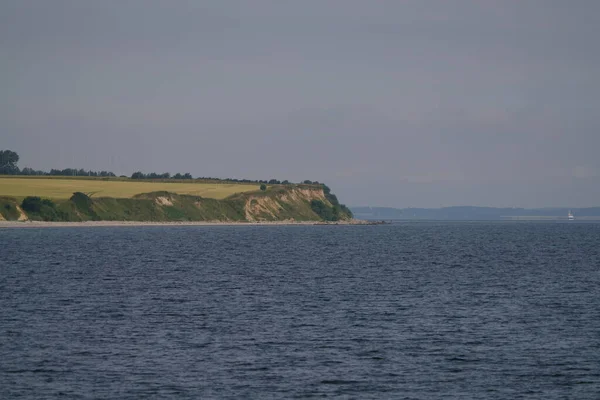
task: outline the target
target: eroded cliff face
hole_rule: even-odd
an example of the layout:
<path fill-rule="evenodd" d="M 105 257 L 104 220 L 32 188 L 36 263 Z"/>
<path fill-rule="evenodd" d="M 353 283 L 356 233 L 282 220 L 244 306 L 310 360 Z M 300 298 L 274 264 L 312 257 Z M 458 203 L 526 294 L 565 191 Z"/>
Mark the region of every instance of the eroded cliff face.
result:
<path fill-rule="evenodd" d="M 313 220 L 317 221 L 321 219 L 311 208 L 311 201 L 318 200 L 331 207 L 331 203 L 327 200 L 324 191 L 320 189 L 296 188 L 290 188 L 277 191 L 267 192 L 263 194 L 247 194 L 244 208 L 246 220 L 250 222 L 259 221 L 298 220 Z"/>
<path fill-rule="evenodd" d="M 28 219 L 27 215 L 26 214 L 22 209 L 20 206 L 18 206 L 16 207 L 19 214 L 18 221 L 27 221 Z"/>
<path fill-rule="evenodd" d="M 70 199 L 54 204 L 48 205 L 39 212 L 26 215 L 13 198 L 8 204 L 12 211 L 9 218 L 5 212 L 2 218 L 9 220 L 24 220 L 28 219 L 51 221 L 165 221 L 216 221 L 239 222 L 280 221 L 341 221 L 351 219 L 351 212 L 337 202 L 337 198 L 321 187 L 291 186 L 273 186 L 265 191 L 240 193 L 221 200 L 164 192 L 156 192 L 137 195 L 132 198 L 91 197 L 83 193 L 77 192 Z M 5 204 L 10 199 L 4 199 Z"/>

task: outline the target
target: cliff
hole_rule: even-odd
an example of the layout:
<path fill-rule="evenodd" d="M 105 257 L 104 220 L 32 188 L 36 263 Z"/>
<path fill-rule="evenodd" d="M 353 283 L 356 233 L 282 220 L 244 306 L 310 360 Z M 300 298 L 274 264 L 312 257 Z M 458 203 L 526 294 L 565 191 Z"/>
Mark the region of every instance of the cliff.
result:
<path fill-rule="evenodd" d="M 140 194 L 130 198 L 91 197 L 81 192 L 74 193 L 70 199 L 58 202 L 28 196 L 20 205 L 15 198 L 0 197 L 0 218 L 8 220 L 34 220 L 76 222 L 81 221 L 151 221 L 158 222 L 181 221 L 217 221 L 240 222 L 277 221 L 329 221 L 348 220 L 352 218 L 350 210 L 339 202 L 326 186 L 288 185 L 271 187 L 265 191 L 240 193 L 221 200 L 178 194 L 164 191 Z"/>

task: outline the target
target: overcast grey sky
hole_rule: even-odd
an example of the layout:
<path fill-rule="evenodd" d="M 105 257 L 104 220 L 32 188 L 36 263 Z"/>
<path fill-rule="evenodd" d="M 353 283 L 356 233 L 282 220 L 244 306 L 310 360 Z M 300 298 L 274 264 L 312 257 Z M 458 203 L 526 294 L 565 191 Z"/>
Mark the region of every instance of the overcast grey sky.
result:
<path fill-rule="evenodd" d="M 440 207 L 450 205 L 533 206 L 600 206 L 600 0 L 430 0 L 244 0 L 187 1 L 179 0 L 0 0 L 0 149 L 13 149 L 21 155 L 20 167 L 108 169 L 128 175 L 135 171 L 186 172 L 201 176 L 325 181 L 347 205 Z"/>

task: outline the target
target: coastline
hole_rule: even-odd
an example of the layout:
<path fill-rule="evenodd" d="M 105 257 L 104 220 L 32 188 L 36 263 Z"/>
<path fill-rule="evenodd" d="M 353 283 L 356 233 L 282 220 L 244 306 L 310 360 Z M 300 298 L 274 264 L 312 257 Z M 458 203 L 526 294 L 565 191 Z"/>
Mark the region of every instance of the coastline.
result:
<path fill-rule="evenodd" d="M 164 222 L 142 221 L 95 221 L 73 222 L 23 221 L 0 221 L 0 229 L 5 228 L 37 228 L 60 227 L 131 227 L 154 226 L 293 226 L 339 225 L 378 225 L 383 223 L 379 221 L 356 220 L 348 220 L 331 222 L 311 221 L 295 221 L 291 220 L 275 221 L 246 222 L 224 221 L 182 221 Z"/>

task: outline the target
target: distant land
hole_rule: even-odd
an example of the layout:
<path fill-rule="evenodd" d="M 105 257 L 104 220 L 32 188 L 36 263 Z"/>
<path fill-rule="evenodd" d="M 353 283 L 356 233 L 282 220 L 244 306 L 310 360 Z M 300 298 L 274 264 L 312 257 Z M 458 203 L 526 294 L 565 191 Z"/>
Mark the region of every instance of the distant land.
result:
<path fill-rule="evenodd" d="M 141 182 L 104 180 L 105 178 L 68 179 L 69 177 L 16 179 L 12 177 L 0 176 L 0 221 L 35 221 L 58 222 L 112 221 L 177 222 L 209 221 L 214 222 L 240 222 L 309 221 L 324 222 L 347 221 L 352 219 L 352 214 L 337 198 L 326 185 L 280 184 L 255 186 L 244 184 L 237 185 L 199 182 L 182 183 L 174 181 Z M 138 190 L 146 191 L 134 194 Z"/>
<path fill-rule="evenodd" d="M 18 167 L 19 155 L 12 150 L 0 150 L 0 221 L 86 222 L 90 221 L 165 222 L 278 222 L 329 222 L 352 221 L 353 217 L 349 209 L 339 201 L 327 185 L 314 181 L 306 180 L 301 183 L 292 183 L 286 180 L 265 180 L 198 178 L 194 179 L 190 173 L 152 173 L 134 172 L 131 177 L 120 176 L 108 171 L 94 171 L 70 168 L 61 170 L 53 169 L 48 172 Z"/>
<path fill-rule="evenodd" d="M 350 208 L 356 218 L 370 220 L 566 220 L 569 210 L 573 213 L 576 220 L 600 220 L 600 207 L 582 208 L 541 208 L 537 209 L 464 206 L 437 208 L 400 208 L 360 206 Z"/>

